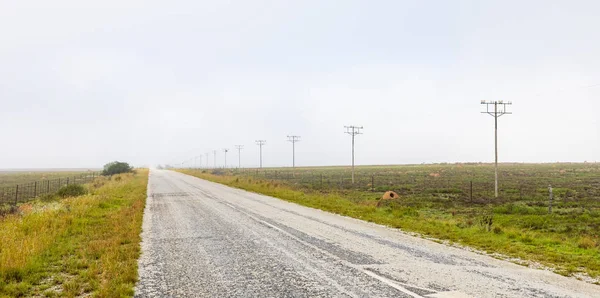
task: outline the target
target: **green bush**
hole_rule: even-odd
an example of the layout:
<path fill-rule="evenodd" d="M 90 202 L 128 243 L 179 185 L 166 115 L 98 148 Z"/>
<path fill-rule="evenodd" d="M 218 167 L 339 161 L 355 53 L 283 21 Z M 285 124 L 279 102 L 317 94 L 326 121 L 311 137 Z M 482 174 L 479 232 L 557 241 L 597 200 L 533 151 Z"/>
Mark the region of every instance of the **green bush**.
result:
<path fill-rule="evenodd" d="M 487 214 L 489 215 L 485 215 L 481 216 L 479 220 L 480 226 L 488 232 L 492 230 L 493 222 L 493 215 L 491 214 Z"/>
<path fill-rule="evenodd" d="M 85 195 L 87 192 L 86 188 L 82 185 L 76 184 L 72 184 L 63 187 L 58 190 L 57 195 L 63 198 L 70 197 L 74 197 L 78 196 Z"/>
<path fill-rule="evenodd" d="M 40 196 L 40 200 L 44 202 L 49 202 L 57 200 L 59 198 L 54 194 L 47 194 Z"/>
<path fill-rule="evenodd" d="M 133 169 L 128 163 L 115 161 L 107 164 L 104 167 L 104 171 L 103 169 L 102 175 L 107 176 L 111 176 L 116 174 L 127 173 L 133 172 Z"/>

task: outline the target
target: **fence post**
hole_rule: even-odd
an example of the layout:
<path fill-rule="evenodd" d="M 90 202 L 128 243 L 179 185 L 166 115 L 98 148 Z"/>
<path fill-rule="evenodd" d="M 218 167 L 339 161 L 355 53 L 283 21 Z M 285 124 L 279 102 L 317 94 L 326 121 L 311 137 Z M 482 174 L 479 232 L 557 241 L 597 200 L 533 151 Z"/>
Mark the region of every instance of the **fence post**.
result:
<path fill-rule="evenodd" d="M 320 177 L 320 187 L 322 190 L 323 186 L 323 175 L 321 172 Z"/>
<path fill-rule="evenodd" d="M 470 200 L 472 203 L 473 197 L 473 182 L 471 179 L 470 184 Z"/>
<path fill-rule="evenodd" d="M 372 175 L 372 184 L 371 182 L 372 188 L 372 192 L 376 191 L 375 190 L 374 177 L 374 175 Z"/>
<path fill-rule="evenodd" d="M 67 176 L 66 183 L 67 187 L 69 184 L 69 179 Z"/>
<path fill-rule="evenodd" d="M 551 185 L 549 185 L 549 206 L 548 213 L 551 214 L 552 212 L 553 193 L 553 189 Z"/>
<path fill-rule="evenodd" d="M 34 184 L 34 197 L 37 197 L 37 180 Z"/>
<path fill-rule="evenodd" d="M 18 183 L 16 186 L 15 199 L 15 205 L 17 205 L 18 201 L 19 187 Z"/>
<path fill-rule="evenodd" d="M 51 193 L 50 192 L 50 180 L 47 180 L 47 194 Z"/>

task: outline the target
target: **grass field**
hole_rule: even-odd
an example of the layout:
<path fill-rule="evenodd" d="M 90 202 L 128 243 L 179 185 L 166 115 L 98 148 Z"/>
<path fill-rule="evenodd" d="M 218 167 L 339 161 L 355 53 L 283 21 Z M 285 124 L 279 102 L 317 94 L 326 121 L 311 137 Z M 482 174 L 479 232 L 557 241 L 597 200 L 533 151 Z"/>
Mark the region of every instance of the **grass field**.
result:
<path fill-rule="evenodd" d="M 283 169 L 249 170 L 244 171 L 232 170 L 181 171 L 217 182 L 277 197 L 300 204 L 415 232 L 431 237 L 473 247 L 491 253 L 498 253 L 512 258 L 516 262 L 524 264 L 533 261 L 549 266 L 562 275 L 590 276 L 598 282 L 600 273 L 600 164 L 501 164 L 500 198 L 494 198 L 493 166 L 488 164 L 463 164 L 357 167 L 357 183 L 351 184 L 350 168 L 340 167 Z M 385 190 L 394 190 L 400 194 L 401 198 L 376 207 L 378 200 Z M 548 211 L 549 185 L 553 185 L 554 197 L 552 214 Z"/>
<path fill-rule="evenodd" d="M 140 236 L 143 211 L 145 203 L 148 172 L 139 169 L 137 174 L 126 174 L 114 176 L 112 178 L 100 177 L 88 186 L 89 193 L 79 197 L 47 199 L 19 205 L 19 212 L 0 218 L 0 297 L 80 297 L 84 296 L 107 297 L 132 296 L 135 283 L 137 279 L 137 260 L 140 253 Z"/>
<path fill-rule="evenodd" d="M 83 174 L 86 171 L 20 171 L 0 171 L 0 188 L 2 187 L 13 186 L 17 184 L 26 183 L 43 180 L 51 180 L 53 179 L 70 177 Z"/>

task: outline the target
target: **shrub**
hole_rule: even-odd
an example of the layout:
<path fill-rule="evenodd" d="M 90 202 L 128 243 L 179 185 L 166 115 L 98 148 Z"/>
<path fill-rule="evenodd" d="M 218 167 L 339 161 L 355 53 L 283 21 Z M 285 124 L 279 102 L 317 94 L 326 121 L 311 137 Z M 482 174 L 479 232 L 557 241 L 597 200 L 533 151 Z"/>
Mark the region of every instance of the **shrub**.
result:
<path fill-rule="evenodd" d="M 221 176 L 226 174 L 224 170 L 220 169 L 215 169 L 211 171 L 211 174 Z"/>
<path fill-rule="evenodd" d="M 104 171 L 103 169 L 102 175 L 107 176 L 111 176 L 116 174 L 127 173 L 133 172 L 133 169 L 128 163 L 115 161 L 107 164 L 104 167 Z"/>
<path fill-rule="evenodd" d="M 58 190 L 57 195 L 63 198 L 70 197 L 74 197 L 84 195 L 88 192 L 87 191 L 85 187 L 81 185 L 77 184 L 73 184 L 62 187 Z"/>
<path fill-rule="evenodd" d="M 579 248 L 588 249 L 596 247 L 596 242 L 591 237 L 585 236 L 580 238 L 578 245 Z"/>
<path fill-rule="evenodd" d="M 40 200 L 44 202 L 49 202 L 57 200 L 57 196 L 54 194 L 45 194 L 40 197 Z"/>
<path fill-rule="evenodd" d="M 493 215 L 483 215 L 482 217 L 481 215 L 479 222 L 481 227 L 487 231 L 489 231 L 488 232 L 492 230 L 493 222 Z"/>

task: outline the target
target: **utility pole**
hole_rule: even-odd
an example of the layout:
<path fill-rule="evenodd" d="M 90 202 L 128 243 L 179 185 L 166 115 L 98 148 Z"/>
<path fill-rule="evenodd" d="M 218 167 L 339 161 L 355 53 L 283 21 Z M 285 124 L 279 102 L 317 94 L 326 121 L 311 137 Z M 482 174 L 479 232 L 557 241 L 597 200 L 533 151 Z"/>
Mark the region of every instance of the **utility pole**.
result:
<path fill-rule="evenodd" d="M 263 145 L 267 144 L 266 143 L 266 140 L 255 140 L 256 144 L 260 147 L 260 167 L 261 169 L 263 165 L 262 164 L 262 149 Z"/>
<path fill-rule="evenodd" d="M 294 136 L 296 135 L 289 136 L 289 135 L 287 136 L 289 143 L 290 141 L 293 145 L 293 168 L 295 168 L 295 143 L 300 141 L 300 136 Z"/>
<path fill-rule="evenodd" d="M 486 111 L 480 113 L 488 114 L 494 117 L 495 125 L 495 198 L 498 198 L 498 118 L 506 114 L 513 114 L 507 111 L 507 106 L 512 105 L 512 102 L 496 101 L 481 101 L 481 105 L 486 105 Z M 491 106 L 493 106 L 493 110 L 490 109 Z"/>
<path fill-rule="evenodd" d="M 194 157 L 194 168 L 198 169 L 200 165 L 201 168 L 202 162 L 202 155 Z M 199 162 L 198 163 L 198 158 L 201 161 Z"/>
<path fill-rule="evenodd" d="M 235 146 L 238 151 L 238 169 L 241 169 L 241 150 L 242 150 L 244 146 L 242 145 L 235 145 Z"/>
<path fill-rule="evenodd" d="M 216 156 L 217 154 L 217 150 L 213 150 L 214 157 L 213 162 L 214 160 L 214 169 L 218 168 L 217 167 L 217 160 Z"/>
<path fill-rule="evenodd" d="M 360 127 L 356 126 L 345 126 L 346 130 L 346 133 L 352 136 L 352 184 L 354 184 L 355 180 L 355 136 L 361 134 L 362 134 L 360 130 L 364 128 L 361 125 Z"/>
<path fill-rule="evenodd" d="M 224 168 L 228 167 L 227 166 L 227 158 L 226 160 L 227 152 L 230 150 L 228 149 L 223 149 L 224 155 Z"/>
<path fill-rule="evenodd" d="M 205 153 L 206 159 L 206 167 L 208 170 L 209 166 L 209 152 L 207 152 Z"/>

